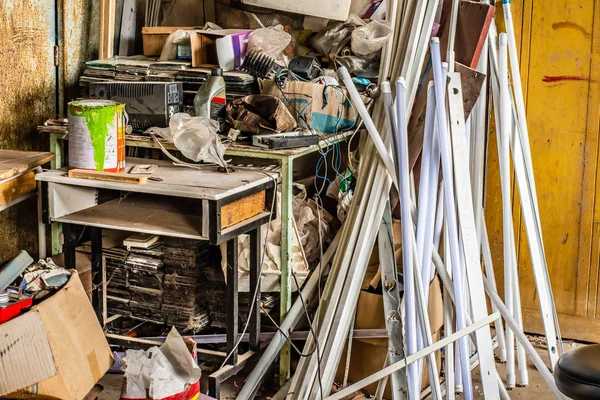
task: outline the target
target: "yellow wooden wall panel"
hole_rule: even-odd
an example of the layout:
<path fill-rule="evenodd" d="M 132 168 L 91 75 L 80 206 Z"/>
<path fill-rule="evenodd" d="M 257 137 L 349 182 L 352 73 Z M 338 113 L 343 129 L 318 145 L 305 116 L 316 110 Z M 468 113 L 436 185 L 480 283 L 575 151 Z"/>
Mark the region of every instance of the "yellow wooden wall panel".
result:
<path fill-rule="evenodd" d="M 546 255 L 558 314 L 592 318 L 599 316 L 600 300 L 598 293 L 600 278 L 600 200 L 600 188 L 598 184 L 598 169 L 600 118 L 600 0 L 520 0 L 512 5 L 527 112 L 530 139 Z M 503 292 L 502 279 L 502 226 L 499 177 L 497 163 L 496 135 L 492 128 L 489 139 L 486 197 L 486 215 L 499 289 Z M 521 218 L 516 184 L 514 184 L 513 210 L 518 248 L 522 303 L 529 315 L 539 311 L 526 234 Z M 496 18 L 499 32 L 504 30 L 502 7 L 498 5 Z M 596 340 L 600 342 L 600 331 Z"/>
<path fill-rule="evenodd" d="M 594 24 L 592 32 L 592 37 L 590 75 L 590 90 L 588 110 L 587 127 L 588 132 L 600 132 L 600 0 L 595 0 L 594 18 Z M 594 210 L 592 224 L 592 250 L 590 254 L 590 282 L 588 291 L 589 303 L 595 305 L 595 310 L 588 310 L 588 315 L 598 318 L 600 313 L 599 278 L 600 270 L 599 266 L 600 262 L 599 256 L 600 248 L 600 187 L 598 180 L 598 169 L 595 171 L 589 171 L 595 175 L 594 203 Z M 600 141 L 596 134 L 596 168 L 598 168 L 598 155 L 600 155 Z"/>
<path fill-rule="evenodd" d="M 580 29 L 557 29 L 558 24 L 566 22 L 591 33 L 593 25 L 594 3 L 588 0 L 545 0 L 533 2 L 532 28 L 527 101 L 530 142 L 538 191 L 538 199 L 547 260 L 558 312 L 573 315 L 584 315 L 578 305 L 582 293 L 586 294 L 589 277 L 589 265 L 581 265 L 579 254 L 590 251 L 591 228 L 583 219 L 587 213 L 586 188 L 593 182 L 585 172 L 587 167 L 595 167 L 596 162 L 586 160 L 585 151 L 589 137 L 592 144 L 596 141 L 597 132 L 587 132 L 587 114 L 589 94 L 590 61 L 591 38 L 581 34 Z M 525 284 L 522 290 L 522 303 L 524 307 L 537 307 L 535 286 Z M 528 246 L 525 234 L 521 236 L 520 266 L 529 265 Z"/>

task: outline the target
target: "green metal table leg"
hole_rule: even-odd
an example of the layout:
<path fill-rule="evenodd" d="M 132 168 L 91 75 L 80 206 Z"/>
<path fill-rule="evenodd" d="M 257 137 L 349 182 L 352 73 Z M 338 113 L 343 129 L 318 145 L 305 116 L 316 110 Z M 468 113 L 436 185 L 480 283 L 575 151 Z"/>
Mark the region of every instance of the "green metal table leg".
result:
<path fill-rule="evenodd" d="M 50 134 L 50 152 L 54 153 L 55 157 L 51 162 L 51 169 L 57 169 L 62 168 L 62 156 L 63 152 L 62 149 L 62 145 L 61 134 Z"/>
<path fill-rule="evenodd" d="M 54 153 L 55 157 L 51 162 L 51 169 L 57 169 L 62 168 L 63 158 L 63 144 L 62 135 L 54 133 L 55 134 L 50 134 L 50 152 Z M 56 223 L 51 223 L 51 250 L 50 255 L 53 256 L 62 253 L 62 224 L 54 222 Z"/>
<path fill-rule="evenodd" d="M 292 220 L 293 216 L 292 209 L 293 162 L 293 157 L 281 159 L 281 176 L 282 180 L 281 201 L 281 277 L 280 304 L 280 321 L 284 320 L 292 304 L 291 299 L 292 290 L 291 281 L 291 267 L 292 263 L 291 259 L 292 243 Z M 290 376 L 290 344 L 286 343 L 282 348 L 280 354 L 280 385 L 282 386 L 286 383 Z"/>

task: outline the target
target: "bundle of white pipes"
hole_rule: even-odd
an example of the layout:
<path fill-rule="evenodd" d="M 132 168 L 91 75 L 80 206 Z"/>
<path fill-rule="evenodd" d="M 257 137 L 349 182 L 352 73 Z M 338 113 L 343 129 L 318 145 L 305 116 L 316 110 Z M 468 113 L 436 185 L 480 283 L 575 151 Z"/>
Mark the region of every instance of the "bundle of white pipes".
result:
<path fill-rule="evenodd" d="M 498 345 L 501 361 L 507 361 L 506 387 L 528 384 L 526 357 L 530 357 L 557 398 L 561 398 L 550 373 L 562 349 L 545 259 L 514 35 L 508 0 L 503 1 L 507 32 L 498 37 L 493 22 L 478 68 L 482 72 L 488 72 L 496 118 L 503 211 L 505 305 L 497 294 L 491 253 L 485 223 L 483 198 L 485 161 L 484 156 L 489 114 L 485 86 L 469 118 L 465 120 L 460 73 L 454 72 L 454 52 L 459 0 L 453 0 L 446 63 L 441 60 L 439 39 L 430 37 L 440 0 L 400 0 L 387 2 L 389 19 L 394 29 L 394 36 L 383 49 L 380 75 L 383 97 L 376 102 L 371 116 L 364 106 L 348 72 L 343 68 L 338 71 L 369 135 L 361 141 L 359 173 L 351 208 L 336 241 L 337 251 L 325 254 L 332 257 L 331 269 L 312 326 L 315 334 L 308 337 L 288 391 L 288 399 L 340 399 L 373 382 L 381 382 L 376 395 L 380 398 L 389 375 L 403 373 L 407 379 L 391 379 L 393 399 L 420 399 L 422 359 L 426 357 L 431 396 L 437 400 L 463 391 L 465 399 L 473 399 L 471 369 L 478 365 L 485 399 L 509 398 L 504 382 L 496 371 L 493 350 Z M 385 237 L 389 223 L 389 195 L 393 184 L 400 197 L 403 256 L 398 272 L 403 273 L 404 295 L 402 300 L 404 335 L 390 339 L 390 349 L 403 341 L 402 359 L 389 357 L 389 367 L 331 395 L 335 375 L 348 335 L 352 328 L 361 285 L 377 235 Z M 511 153 L 520 197 L 550 357 L 549 369 L 523 334 L 510 189 Z M 427 92 L 423 149 L 417 191 L 408 160 L 407 125 L 419 87 Z M 428 288 L 436 272 L 442 280 L 444 289 L 444 338 L 433 344 L 427 312 Z M 285 341 L 283 335 L 277 334 L 239 395 L 242 400 L 253 396 L 267 368 Z M 302 303 L 297 302 L 281 327 L 286 331 L 292 329 L 301 317 Z M 444 388 L 440 384 L 434 351 L 445 347 Z M 423 68 L 429 51 L 433 82 L 422 82 Z M 303 290 L 304 298 L 313 295 L 318 279 L 313 276 Z M 495 323 L 496 341 L 492 340 L 489 323 Z M 487 308 L 486 293 L 492 305 L 491 316 Z M 444 250 L 442 258 L 438 253 L 442 241 Z M 483 254 L 485 277 L 480 268 Z M 507 72 L 510 64 L 512 81 Z"/>

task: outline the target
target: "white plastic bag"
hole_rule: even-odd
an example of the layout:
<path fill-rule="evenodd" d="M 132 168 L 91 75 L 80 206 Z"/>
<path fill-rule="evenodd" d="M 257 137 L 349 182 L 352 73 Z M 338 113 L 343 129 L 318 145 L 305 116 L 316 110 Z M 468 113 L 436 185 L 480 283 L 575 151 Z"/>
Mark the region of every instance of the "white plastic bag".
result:
<path fill-rule="evenodd" d="M 169 122 L 169 128 L 161 128 L 153 127 L 148 129 L 147 133 L 156 134 L 173 143 L 182 154 L 186 157 L 197 162 L 213 163 L 225 167 L 226 163 L 224 158 L 225 148 L 220 139 L 217 133 L 219 128 L 219 122 L 203 117 L 192 117 L 186 113 L 176 113 L 171 118 Z"/>
<path fill-rule="evenodd" d="M 378 51 L 382 48 L 393 32 L 392 28 L 386 23 L 378 21 L 370 21 L 367 25 L 357 28 L 352 32 L 351 41 L 351 49 L 354 54 L 362 56 L 366 56 L 374 53 Z"/>
<path fill-rule="evenodd" d="M 291 35 L 285 32 L 282 25 L 275 25 L 277 26 L 257 29 L 249 34 L 248 38 L 247 53 L 251 50 L 256 50 L 272 57 L 278 61 L 283 61 L 283 50 L 288 46 L 291 41 Z"/>
<path fill-rule="evenodd" d="M 177 30 L 169 35 L 167 41 L 163 47 L 159 60 L 162 61 L 175 60 L 177 55 L 177 45 L 180 44 L 189 43 L 191 34 L 195 31 L 187 30 Z"/>

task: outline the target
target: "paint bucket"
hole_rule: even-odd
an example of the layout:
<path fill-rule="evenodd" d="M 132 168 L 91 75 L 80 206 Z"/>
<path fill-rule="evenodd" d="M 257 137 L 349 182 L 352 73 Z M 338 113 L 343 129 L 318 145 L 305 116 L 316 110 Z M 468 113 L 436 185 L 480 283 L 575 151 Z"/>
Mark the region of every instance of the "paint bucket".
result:
<path fill-rule="evenodd" d="M 68 127 L 69 131 L 68 150 L 69 168 L 75 168 L 88 169 L 109 172 L 123 172 L 125 168 L 125 105 L 111 100 L 79 100 L 68 103 Z"/>

